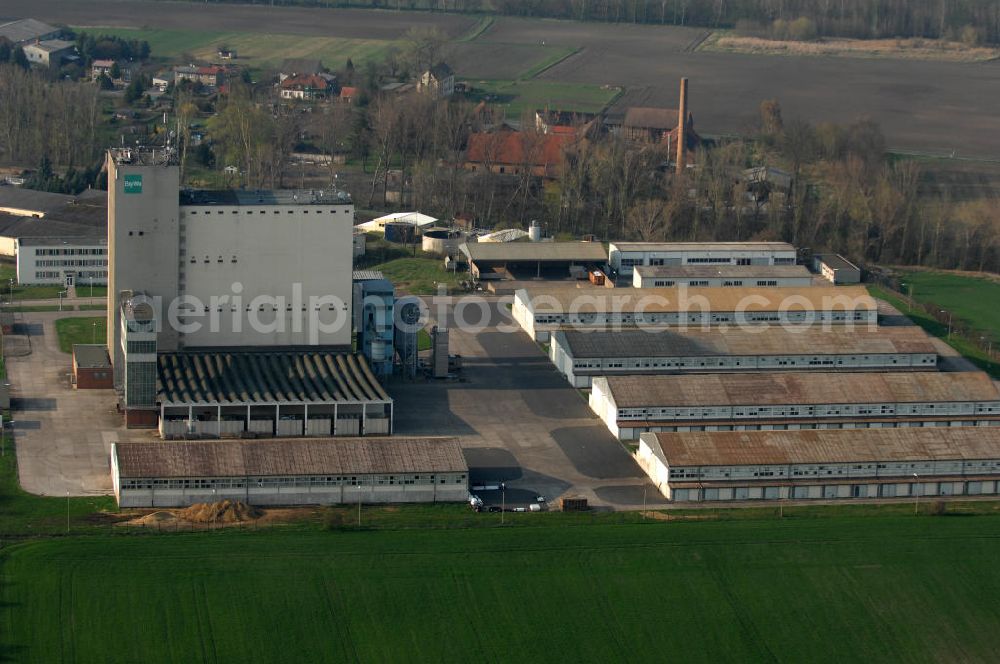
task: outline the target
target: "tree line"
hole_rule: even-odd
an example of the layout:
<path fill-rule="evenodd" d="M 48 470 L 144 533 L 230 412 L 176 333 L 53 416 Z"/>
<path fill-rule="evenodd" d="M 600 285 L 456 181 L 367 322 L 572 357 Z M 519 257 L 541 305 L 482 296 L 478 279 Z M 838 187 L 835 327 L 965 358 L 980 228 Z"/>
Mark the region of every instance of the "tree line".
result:
<path fill-rule="evenodd" d="M 44 157 L 54 163 L 69 167 L 87 167 L 100 158 L 104 146 L 99 145 L 102 138 L 100 133 L 101 113 L 97 89 L 93 84 L 64 80 L 54 81 L 14 64 L 0 64 L 0 163 L 15 164 L 39 164 Z"/>
<path fill-rule="evenodd" d="M 381 93 L 375 84 L 380 74 L 369 66 L 353 82 L 367 90 L 355 105 L 320 104 L 308 115 L 275 101 L 266 87 L 236 83 L 207 126 L 217 169 L 235 164 L 241 173 L 234 183 L 254 188 L 287 186 L 289 155 L 295 151 L 346 155 L 354 161 L 351 192 L 359 208 L 389 209 L 398 204 L 446 219 L 462 214 L 483 228 L 525 227 L 533 218 L 542 221 L 549 234 L 573 239 L 589 234 L 605 240 L 781 240 L 819 251 L 837 251 L 864 263 L 893 263 L 1000 272 L 1000 205 L 988 199 L 960 201 L 926 191 L 924 174 L 916 161 L 891 158 L 879 125 L 864 118 L 847 125 L 782 120 L 780 104 L 772 99 L 761 104 L 759 126 L 753 134 L 699 147 L 692 156 L 693 167 L 675 174 L 666 144 L 635 142 L 595 125 L 578 128 L 578 136 L 562 147 L 560 164 L 544 179 L 534 170 L 548 138 L 535 129 L 533 113 L 517 119 L 521 130 L 511 133 L 502 110 L 462 100 L 438 100 L 429 95 Z M 501 146 L 515 140 L 523 161 L 499 173 Z M 484 155 L 474 170 L 467 157 L 471 136 L 478 134 Z M 747 169 L 764 166 L 775 175 L 753 183 Z M 194 108 L 190 101 L 179 100 L 184 127 Z M 342 168 L 330 161 L 330 179 Z M 211 159 L 201 147 L 200 163 Z"/>
<path fill-rule="evenodd" d="M 714 28 L 733 28 L 740 22 L 770 24 L 776 20 L 787 22 L 802 18 L 812 21 L 820 36 L 867 38 L 916 37 L 934 39 L 958 39 L 967 27 L 977 30 L 985 43 L 1000 43 L 1000 4 L 993 0 L 272 0 L 272 5 L 344 8 L 348 7 L 438 11 L 623 23 L 657 24 Z M 212 0 L 242 4 L 256 4 L 255 0 Z"/>

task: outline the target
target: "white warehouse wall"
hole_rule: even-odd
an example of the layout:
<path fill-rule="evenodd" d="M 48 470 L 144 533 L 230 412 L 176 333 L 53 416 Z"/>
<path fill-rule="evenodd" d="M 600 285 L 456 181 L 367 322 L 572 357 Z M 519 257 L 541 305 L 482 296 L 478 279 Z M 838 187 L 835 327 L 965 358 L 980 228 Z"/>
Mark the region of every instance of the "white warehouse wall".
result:
<path fill-rule="evenodd" d="M 180 259 L 181 292 L 211 306 L 214 299 L 219 331 L 210 331 L 208 315 L 190 316 L 185 320 L 202 322 L 200 331 L 182 335 L 184 347 L 239 346 L 304 346 L 316 344 L 349 346 L 351 342 L 351 318 L 354 209 L 352 205 L 271 205 L 213 206 L 181 206 L 184 243 Z M 323 298 L 336 297 L 336 310 L 321 300 L 320 320 L 326 325 L 341 319 L 340 329 L 311 334 L 310 318 L 316 313 L 310 306 L 310 297 Z M 253 329 L 252 319 L 268 325 L 268 329 Z M 233 316 L 242 318 L 239 332 L 234 331 Z M 273 312 L 274 298 L 283 298 L 284 308 L 278 302 L 279 311 Z M 236 294 L 240 299 L 239 311 L 233 311 Z"/>

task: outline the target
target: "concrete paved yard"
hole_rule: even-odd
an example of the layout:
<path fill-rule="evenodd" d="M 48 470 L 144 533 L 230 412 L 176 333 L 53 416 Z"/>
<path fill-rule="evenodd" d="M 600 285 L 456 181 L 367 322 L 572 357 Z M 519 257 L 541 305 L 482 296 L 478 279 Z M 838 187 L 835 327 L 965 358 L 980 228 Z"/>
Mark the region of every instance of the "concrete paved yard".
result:
<path fill-rule="evenodd" d="M 522 332 L 504 333 L 497 328 L 510 314 L 494 300 L 490 302 L 490 319 L 480 332 L 462 332 L 449 321 L 451 352 L 463 355 L 462 382 L 393 382 L 388 390 L 396 401 L 396 433 L 402 435 L 462 435 L 473 484 L 505 482 L 508 505 L 522 505 L 541 495 L 554 502 L 560 496 L 584 496 L 594 505 L 622 508 L 642 505 L 644 484 L 649 504 L 663 500 L 625 449 L 590 411 L 583 395 L 571 387 L 557 372 L 541 349 Z M 500 503 L 496 492 L 483 495 L 484 500 Z"/>
<path fill-rule="evenodd" d="M 21 352 L 27 351 L 29 334 L 31 353 L 7 358 L 8 380 L 11 384 L 13 430 L 17 451 L 21 486 L 31 493 L 54 496 L 108 494 L 112 492 L 109 464 L 110 445 L 125 431 L 115 410 L 115 398 L 112 390 L 74 390 L 70 384 L 71 356 L 59 351 L 54 322 L 57 318 L 94 316 L 94 312 L 19 313 L 14 333 L 7 338 Z"/>

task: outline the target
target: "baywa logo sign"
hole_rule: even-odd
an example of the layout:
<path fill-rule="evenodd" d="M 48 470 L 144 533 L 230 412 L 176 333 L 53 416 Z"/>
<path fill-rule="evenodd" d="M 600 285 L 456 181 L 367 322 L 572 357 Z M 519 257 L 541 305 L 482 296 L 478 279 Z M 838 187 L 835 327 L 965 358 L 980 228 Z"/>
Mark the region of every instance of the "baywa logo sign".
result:
<path fill-rule="evenodd" d="M 124 193 L 129 194 L 141 194 L 143 184 L 142 175 L 124 175 Z"/>

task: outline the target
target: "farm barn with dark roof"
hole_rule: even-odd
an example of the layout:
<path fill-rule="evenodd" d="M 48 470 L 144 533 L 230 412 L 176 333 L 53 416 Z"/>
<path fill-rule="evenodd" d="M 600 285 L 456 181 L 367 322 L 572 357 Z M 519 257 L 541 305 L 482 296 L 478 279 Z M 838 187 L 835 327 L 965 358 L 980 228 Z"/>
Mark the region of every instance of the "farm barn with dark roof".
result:
<path fill-rule="evenodd" d="M 206 352 L 158 354 L 157 399 L 160 434 L 166 438 L 189 436 L 229 437 L 264 436 L 348 436 L 388 434 L 392 432 L 393 403 L 360 355 L 325 352 Z"/>

